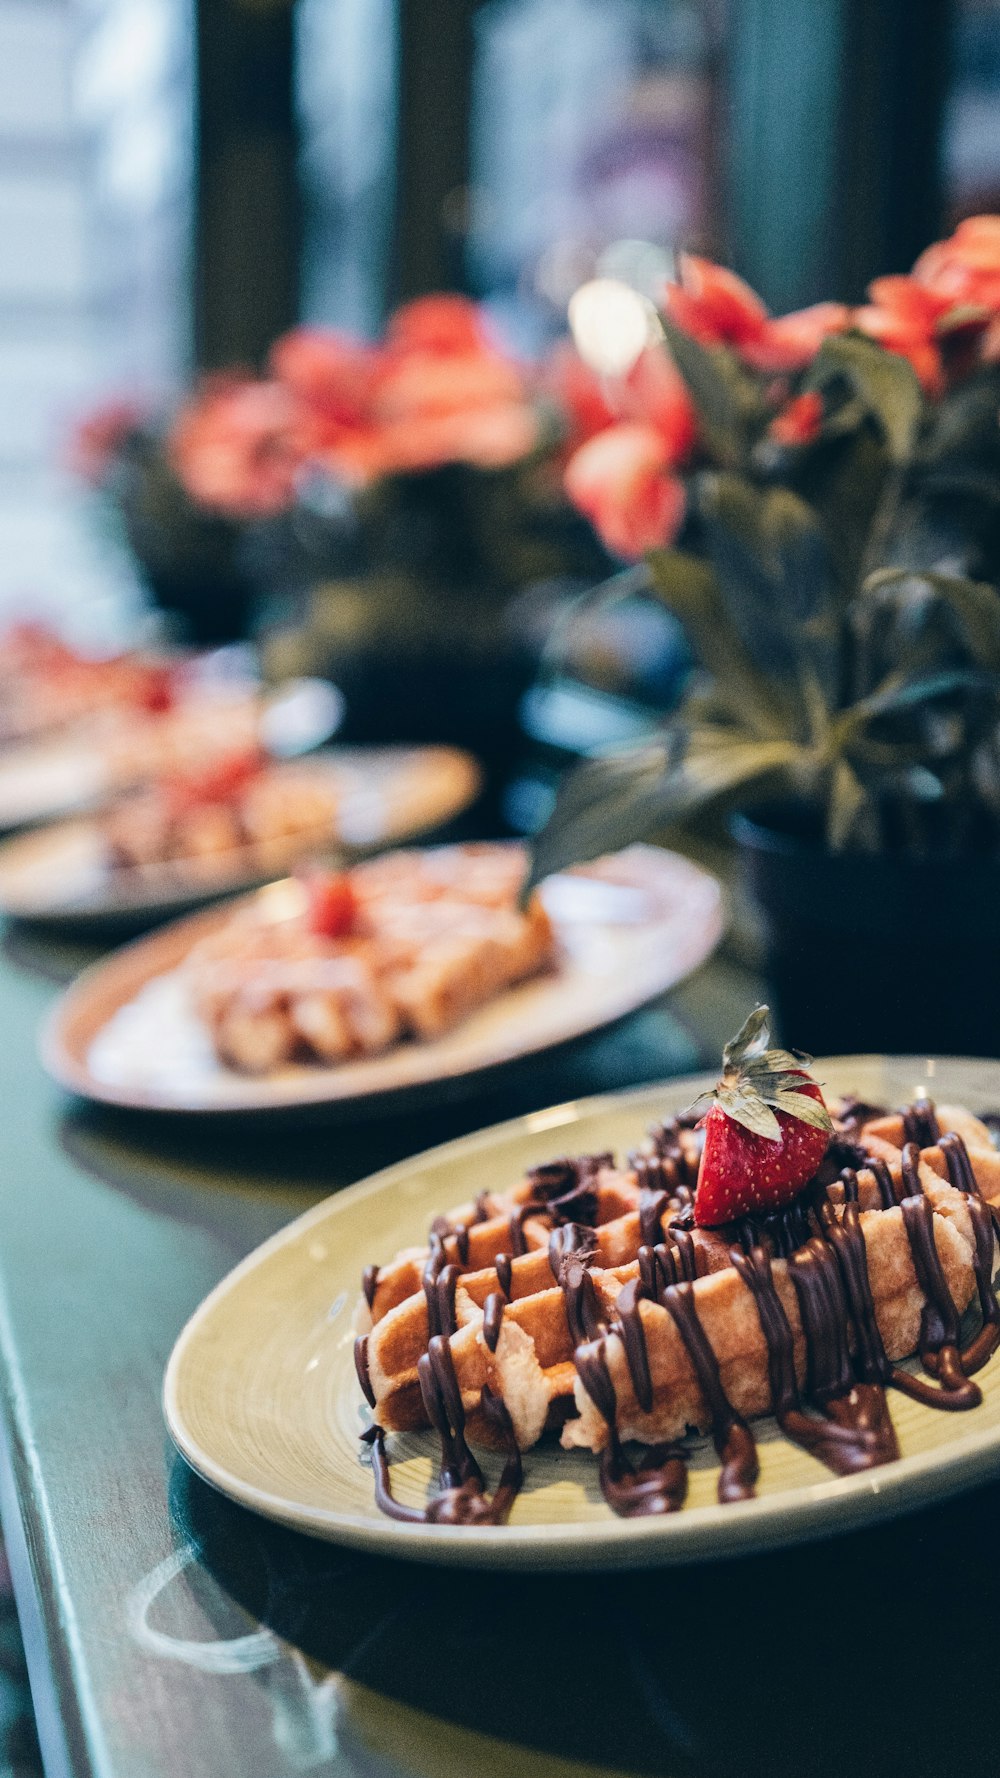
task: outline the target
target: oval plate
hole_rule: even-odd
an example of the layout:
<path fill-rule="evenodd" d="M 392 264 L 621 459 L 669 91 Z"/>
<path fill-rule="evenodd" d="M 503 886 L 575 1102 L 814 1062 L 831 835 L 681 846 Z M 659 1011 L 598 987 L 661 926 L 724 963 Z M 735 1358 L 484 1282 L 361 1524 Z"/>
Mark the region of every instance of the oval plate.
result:
<path fill-rule="evenodd" d="M 278 775 L 286 768 L 299 780 L 306 774 L 337 786 L 340 800 L 335 826 L 253 847 L 236 848 L 200 865 L 184 860 L 114 871 L 105 865 L 99 825 L 92 817 L 25 832 L 0 845 L 0 914 L 72 928 L 151 922 L 236 892 L 244 892 L 284 876 L 300 858 L 319 854 L 353 856 L 392 845 L 430 830 L 462 812 L 476 796 L 482 778 L 470 754 L 444 747 L 410 748 L 332 749 L 287 766 L 276 760 L 270 769 Z"/>
<path fill-rule="evenodd" d="M 488 1070 L 608 1025 L 665 992 L 711 953 L 722 931 L 721 891 L 716 880 L 686 859 L 656 848 L 636 846 L 605 863 L 615 882 L 567 873 L 546 883 L 543 892 L 560 940 L 562 955 L 558 969 L 510 989 L 434 1041 L 402 1043 L 382 1055 L 332 1066 L 290 1064 L 266 1076 L 242 1076 L 217 1061 L 206 1033 L 192 1011 L 179 967 L 195 942 L 229 917 L 231 905 L 179 921 L 119 951 L 81 975 L 55 1005 L 41 1040 L 42 1062 L 60 1082 L 87 1097 L 132 1108 L 205 1113 L 259 1112 L 305 1106 L 347 1106 L 435 1089 L 453 1092 Z M 280 882 L 261 891 L 281 917 L 296 886 Z"/>
<path fill-rule="evenodd" d="M 772 1421 L 755 1422 L 761 1461 L 758 1497 L 722 1508 L 714 1501 L 718 1465 L 708 1439 L 694 1447 L 687 1507 L 670 1516 L 628 1521 L 613 1517 L 599 1493 L 596 1458 L 546 1442 L 525 1455 L 525 1486 L 505 1527 L 470 1528 L 399 1523 L 380 1515 L 357 1437 L 369 1418 L 353 1369 L 353 1339 L 362 1267 L 423 1240 L 430 1220 L 481 1189 L 502 1189 L 552 1154 L 632 1147 L 650 1121 L 686 1107 L 707 1083 L 705 1077 L 569 1104 L 497 1126 L 398 1164 L 318 1205 L 258 1249 L 213 1291 L 183 1330 L 166 1370 L 163 1405 L 171 1436 L 190 1465 L 223 1493 L 272 1519 L 326 1539 L 412 1559 L 487 1567 L 610 1568 L 715 1558 L 823 1535 L 922 1505 L 1000 1471 L 1000 1355 L 979 1374 L 984 1403 L 964 1416 L 937 1412 L 892 1391 L 891 1408 L 902 1454 L 899 1461 L 867 1473 L 835 1479 L 815 1460 L 783 1439 Z M 833 1091 L 855 1091 L 874 1102 L 902 1103 L 918 1084 L 941 1099 L 983 1110 L 1000 1103 L 1000 1065 L 975 1061 L 855 1057 L 817 1062 L 816 1073 Z M 430 1433 L 391 1438 L 394 1491 L 406 1504 L 420 1504 L 432 1484 L 436 1440 Z"/>

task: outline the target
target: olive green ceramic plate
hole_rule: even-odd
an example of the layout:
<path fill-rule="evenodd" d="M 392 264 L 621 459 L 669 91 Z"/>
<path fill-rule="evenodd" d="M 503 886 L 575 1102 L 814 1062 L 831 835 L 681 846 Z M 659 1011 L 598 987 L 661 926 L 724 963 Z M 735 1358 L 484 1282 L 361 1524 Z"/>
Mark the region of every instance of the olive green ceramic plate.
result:
<path fill-rule="evenodd" d="M 482 776 L 471 755 L 447 747 L 330 749 L 293 762 L 275 761 L 271 772 L 311 779 L 334 790 L 339 802 L 334 823 L 257 846 L 236 847 L 203 860 L 182 859 L 135 868 L 113 869 L 106 861 L 98 818 L 90 816 L 23 833 L 0 844 L 0 915 L 71 927 L 145 924 L 236 892 L 245 891 L 283 876 L 304 856 L 351 857 L 398 843 L 439 826 L 465 809 L 477 793 Z"/>
<path fill-rule="evenodd" d="M 659 848 L 636 846 L 577 873 L 550 878 L 541 889 L 557 933 L 560 954 L 556 969 L 507 990 L 437 1039 L 399 1043 L 384 1053 L 333 1065 L 290 1063 L 264 1075 L 243 1075 L 221 1063 L 195 1011 L 182 965 L 194 944 L 230 916 L 228 907 L 192 915 L 119 950 L 81 975 L 57 1003 L 41 1039 L 42 1060 L 59 1081 L 87 1097 L 139 1109 L 220 1114 L 275 1111 L 307 1106 L 349 1107 L 435 1091 L 452 1094 L 488 1070 L 605 1026 L 665 992 L 711 953 L 722 931 L 721 893 L 717 881 L 688 860 Z M 301 900 L 302 886 L 289 879 L 257 892 L 264 917 L 286 918 Z"/>
<path fill-rule="evenodd" d="M 470 1528 L 400 1523 L 382 1516 L 375 1507 L 372 1475 L 357 1440 L 369 1416 L 355 1377 L 352 1352 L 361 1271 L 368 1261 L 387 1261 L 401 1246 L 422 1243 L 429 1221 L 481 1189 L 504 1189 L 529 1166 L 557 1154 L 632 1147 L 651 1120 L 687 1106 L 706 1081 L 690 1079 L 558 1107 L 487 1130 L 392 1167 L 308 1212 L 250 1256 L 208 1297 L 179 1337 L 165 1376 L 165 1414 L 173 1439 L 190 1464 L 221 1491 L 261 1514 L 323 1538 L 416 1559 L 482 1566 L 608 1568 L 711 1558 L 807 1539 L 913 1508 L 1000 1471 L 1000 1355 L 980 1373 L 983 1405 L 961 1416 L 938 1412 L 890 1392 L 902 1458 L 875 1471 L 839 1479 L 783 1439 L 772 1421 L 757 1422 L 762 1474 L 756 1500 L 723 1508 L 716 1504 L 717 1461 L 707 1440 L 695 1445 L 687 1506 L 673 1516 L 632 1521 L 614 1518 L 599 1494 L 596 1459 L 549 1442 L 525 1454 L 525 1488 L 504 1527 Z M 832 1091 L 856 1091 L 866 1100 L 899 1104 L 923 1086 L 933 1097 L 983 1110 L 1000 1105 L 1000 1064 L 859 1057 L 818 1062 L 815 1073 Z M 395 1491 L 406 1504 L 421 1504 L 432 1484 L 436 1442 L 430 1433 L 390 1438 Z"/>

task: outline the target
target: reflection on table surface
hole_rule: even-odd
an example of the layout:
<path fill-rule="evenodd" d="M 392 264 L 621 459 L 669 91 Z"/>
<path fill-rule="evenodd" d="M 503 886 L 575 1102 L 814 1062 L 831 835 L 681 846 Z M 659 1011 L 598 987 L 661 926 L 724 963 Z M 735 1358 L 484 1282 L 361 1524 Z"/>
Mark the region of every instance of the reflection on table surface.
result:
<path fill-rule="evenodd" d="M 177 1550 L 129 1599 L 130 1629 L 151 1655 L 211 1672 L 236 1698 L 246 1674 L 266 1693 L 274 1742 L 295 1765 L 341 1773 L 417 1773 L 433 1777 L 584 1773 L 791 1775 L 843 1778 L 843 1773 L 984 1774 L 995 1771 L 977 1688 L 974 1652 L 994 1649 L 993 1604 L 1000 1568 L 995 1535 L 1000 1489 L 996 1485 L 878 1529 L 740 1561 L 631 1574 L 492 1576 L 387 1562 L 338 1549 L 271 1525 L 218 1496 L 175 1458 L 168 1487 Z"/>

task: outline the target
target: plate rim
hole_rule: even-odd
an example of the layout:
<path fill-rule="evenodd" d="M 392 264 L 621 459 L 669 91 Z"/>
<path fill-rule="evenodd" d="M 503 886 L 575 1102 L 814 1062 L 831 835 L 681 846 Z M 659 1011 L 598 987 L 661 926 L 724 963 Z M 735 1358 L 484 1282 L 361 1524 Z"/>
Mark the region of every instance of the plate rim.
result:
<path fill-rule="evenodd" d="M 211 906 L 168 922 L 117 947 L 82 971 L 62 992 L 48 1010 L 38 1033 L 38 1053 L 43 1067 L 59 1085 L 88 1100 L 147 1114 L 204 1118 L 274 1116 L 306 1109 L 376 1107 L 461 1087 L 465 1083 L 607 1028 L 674 988 L 712 955 L 726 928 L 726 910 L 722 884 L 715 875 L 682 853 L 652 845 L 637 845 L 623 850 L 669 860 L 706 899 L 703 941 L 651 992 L 585 1021 L 560 1038 L 529 1039 L 512 1054 L 497 1056 L 421 1080 L 388 1083 L 350 1094 L 336 1091 L 336 1068 L 317 1068 L 313 1079 L 304 1068 L 296 1078 L 295 1090 L 274 1098 L 236 1099 L 212 1105 L 194 1105 L 132 1090 L 95 1079 L 84 1062 L 78 1061 L 63 1036 L 65 1027 L 85 1004 L 106 971 L 114 978 L 146 948 L 180 938 L 186 929 L 207 931 L 252 895 L 225 898 Z M 142 980 L 153 980 L 156 971 Z"/>
<path fill-rule="evenodd" d="M 180 1456 L 204 1481 L 237 1503 L 301 1534 L 397 1559 L 474 1568 L 610 1570 L 719 1560 L 833 1535 L 939 1501 L 1000 1473 L 1000 1431 L 959 1434 L 944 1447 L 929 1447 L 878 1469 L 826 1479 L 720 1507 L 715 1503 L 660 1517 L 477 1527 L 419 1524 L 327 1509 L 304 1509 L 241 1480 L 204 1450 L 185 1425 L 178 1397 L 179 1381 L 189 1348 L 229 1290 L 314 1226 L 400 1184 L 414 1167 L 471 1157 L 501 1139 L 537 1133 L 538 1119 L 559 1111 L 571 1113 L 552 1129 L 664 1094 L 689 1103 L 713 1077 L 701 1074 L 670 1077 L 647 1085 L 588 1096 L 504 1120 L 406 1157 L 324 1198 L 270 1236 L 224 1275 L 186 1320 L 175 1341 L 164 1374 L 160 1401 L 167 1430 Z M 1000 1060 L 964 1057 L 922 1057 L 862 1052 L 816 1058 L 816 1068 L 943 1062 L 995 1068 L 1000 1081 Z M 703 1547 L 710 1526 L 712 1546 Z"/>

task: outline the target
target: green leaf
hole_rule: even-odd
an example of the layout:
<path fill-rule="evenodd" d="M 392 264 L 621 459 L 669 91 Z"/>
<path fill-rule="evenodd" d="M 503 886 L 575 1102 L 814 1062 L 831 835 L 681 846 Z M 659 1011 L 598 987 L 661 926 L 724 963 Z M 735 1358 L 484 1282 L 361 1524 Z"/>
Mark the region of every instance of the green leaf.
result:
<path fill-rule="evenodd" d="M 870 695 L 847 710 L 839 720 L 838 727 L 842 733 L 865 726 L 871 720 L 918 706 L 959 690 L 990 691 L 1000 695 L 1000 677 L 968 669 L 952 669 L 911 680 L 904 679 L 900 676 L 892 676 Z"/>
<path fill-rule="evenodd" d="M 913 454 L 924 406 L 923 394 L 914 370 L 906 359 L 859 334 L 841 334 L 827 339 L 822 346 L 805 381 L 804 387 L 821 389 L 832 381 L 843 379 L 879 425 L 886 439 L 893 462 L 899 465 L 908 464 Z"/>
<path fill-rule="evenodd" d="M 668 775 L 673 751 L 681 744 L 679 739 L 588 760 L 567 774 L 561 781 L 552 813 L 533 842 L 528 876 L 521 894 L 525 895 L 542 879 L 573 864 L 589 860 L 648 836 L 660 817 L 663 785 Z"/>
<path fill-rule="evenodd" d="M 1000 448 L 996 413 L 1000 407 L 1000 365 L 981 366 L 974 375 L 964 378 L 931 409 L 926 433 L 921 442 L 917 463 L 922 467 L 939 466 L 948 463 L 972 467 L 978 459 Z"/>
<path fill-rule="evenodd" d="M 846 405 L 859 415 L 846 437 L 825 437 L 799 466 L 794 484 L 817 516 L 827 542 L 841 597 L 857 586 L 874 517 L 889 466 L 887 449 L 879 428 L 855 402 Z"/>
<path fill-rule="evenodd" d="M 750 784 L 774 777 L 786 778 L 797 772 L 807 773 L 813 765 L 812 756 L 795 740 L 762 741 L 733 730 L 705 725 L 690 730 L 684 754 L 675 764 L 663 784 L 660 801 L 660 820 L 662 824 L 678 821 Z"/>
<path fill-rule="evenodd" d="M 732 1118 L 754 1134 L 776 1142 L 781 1140 L 781 1127 L 774 1113 L 752 1088 L 722 1087 L 715 1094 L 716 1102 L 728 1117 Z"/>
<path fill-rule="evenodd" d="M 812 1059 L 806 1052 L 792 1052 L 777 1048 L 765 1050 L 761 1056 L 752 1059 L 752 1070 L 756 1078 L 757 1071 L 778 1077 L 788 1075 L 795 1084 L 800 1084 L 802 1068 L 810 1063 Z"/>
<path fill-rule="evenodd" d="M 533 842 L 524 895 L 547 875 L 650 836 L 653 831 L 749 783 L 791 770 L 802 762 L 803 750 L 793 741 L 760 741 L 737 730 L 699 728 L 686 735 L 678 728 L 660 744 L 588 761 L 569 773 L 561 783 L 551 816 Z"/>
<path fill-rule="evenodd" d="M 862 590 L 864 594 L 876 594 L 887 588 L 913 581 L 930 587 L 955 618 L 969 652 L 976 664 L 1000 673 L 1000 594 L 993 586 L 966 578 L 929 570 L 911 571 L 904 568 L 884 568 L 868 576 Z"/>
<path fill-rule="evenodd" d="M 832 1134 L 833 1130 L 832 1120 L 825 1104 L 800 1091 L 780 1091 L 768 1102 L 776 1108 L 813 1128 Z"/>
<path fill-rule="evenodd" d="M 723 1052 L 723 1070 L 727 1073 L 738 1068 L 748 1057 L 758 1055 L 767 1050 L 770 1034 L 770 1008 L 765 1004 L 758 1004 L 750 1013 L 738 1032 L 725 1046 Z"/>
<path fill-rule="evenodd" d="M 867 792 L 849 762 L 843 758 L 837 758 L 832 769 L 826 821 L 826 837 L 831 850 L 840 851 L 846 847 L 868 802 Z"/>
<path fill-rule="evenodd" d="M 840 624 L 835 580 L 823 532 L 812 509 L 790 489 L 781 487 L 762 489 L 742 477 L 724 472 L 702 476 L 698 485 L 698 504 L 728 615 L 746 651 L 760 672 L 796 681 L 806 703 L 814 686 L 828 705 L 836 700 L 840 655 Z"/>
<path fill-rule="evenodd" d="M 698 414 L 700 433 L 712 457 L 723 466 L 738 468 L 746 463 L 755 436 L 766 420 L 767 412 L 758 384 L 728 347 L 705 347 L 664 317 L 662 324 L 672 357 L 688 389 Z"/>
<path fill-rule="evenodd" d="M 647 558 L 654 594 L 681 621 L 698 661 L 714 676 L 716 698 L 728 713 L 760 737 L 774 739 L 787 736 L 794 726 L 785 688 L 770 681 L 756 666 L 730 623 L 718 579 L 711 566 L 696 556 L 677 550 L 653 553 Z"/>

